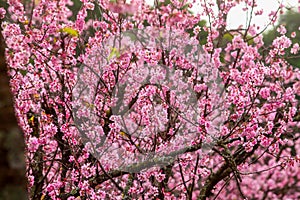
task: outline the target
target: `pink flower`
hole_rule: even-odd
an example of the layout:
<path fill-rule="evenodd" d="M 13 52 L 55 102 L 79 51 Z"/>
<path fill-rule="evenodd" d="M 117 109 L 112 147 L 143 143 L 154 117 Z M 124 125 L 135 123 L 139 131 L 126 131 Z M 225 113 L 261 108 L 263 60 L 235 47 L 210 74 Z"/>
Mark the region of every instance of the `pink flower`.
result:
<path fill-rule="evenodd" d="M 295 43 L 292 48 L 291 51 L 292 54 L 297 54 L 299 50 L 299 44 L 297 43 Z"/>
<path fill-rule="evenodd" d="M 267 99 L 270 95 L 270 89 L 268 88 L 262 88 L 260 92 L 261 97 L 265 99 Z"/>
<path fill-rule="evenodd" d="M 5 17 L 6 11 L 4 8 L 0 8 L 0 19 L 3 19 Z"/>
<path fill-rule="evenodd" d="M 197 84 L 194 86 L 194 90 L 199 93 L 200 92 L 207 89 L 207 88 L 206 84 L 202 83 L 204 84 Z"/>
<path fill-rule="evenodd" d="M 74 156 L 70 156 L 69 158 L 69 162 L 71 162 L 75 161 L 75 160 Z"/>
<path fill-rule="evenodd" d="M 284 36 L 280 36 L 282 37 L 278 37 L 272 42 L 274 43 L 272 43 L 274 47 L 280 50 L 286 49 L 286 48 L 290 47 L 292 43 L 291 44 L 291 40 L 288 37 Z"/>
<path fill-rule="evenodd" d="M 92 10 L 94 10 L 94 4 L 91 2 L 87 2 L 85 5 L 87 9 Z"/>
<path fill-rule="evenodd" d="M 244 48 L 242 47 L 246 44 L 245 43 L 243 39 L 240 35 L 236 35 L 236 37 L 235 35 L 232 41 L 233 47 L 233 48 L 237 49 Z"/>
<path fill-rule="evenodd" d="M 291 33 L 291 37 L 294 38 L 296 37 L 296 32 L 295 31 Z"/>
<path fill-rule="evenodd" d="M 39 145 L 39 143 L 38 138 L 34 137 L 31 137 L 28 142 L 28 149 L 30 152 L 34 152 L 38 149 Z"/>
<path fill-rule="evenodd" d="M 55 188 L 53 184 L 51 184 L 47 187 L 46 191 L 47 189 L 47 192 L 53 192 L 51 191 L 55 190 Z"/>
<path fill-rule="evenodd" d="M 300 95 L 300 81 L 296 82 L 293 86 L 294 92 L 298 95 Z"/>
<path fill-rule="evenodd" d="M 165 178 L 165 174 L 159 173 L 157 174 L 155 175 L 157 176 L 155 176 L 158 182 L 162 182 Z"/>
<path fill-rule="evenodd" d="M 34 184 L 34 176 L 30 175 L 28 177 L 28 181 L 29 187 L 32 187 Z"/>
<path fill-rule="evenodd" d="M 201 30 L 201 27 L 197 26 L 196 26 L 193 31 L 193 32 L 196 36 Z"/>
<path fill-rule="evenodd" d="M 255 15 L 262 15 L 263 13 L 263 9 L 257 11 L 256 10 Z"/>
<path fill-rule="evenodd" d="M 277 29 L 277 33 L 278 32 L 282 35 L 286 34 L 287 31 L 284 25 L 280 25 Z"/>
<path fill-rule="evenodd" d="M 115 13 L 119 13 L 126 14 L 126 13 L 130 14 L 134 14 L 137 10 L 138 5 L 134 2 L 133 2 L 129 4 L 121 2 L 117 2 L 119 1 L 115 2 L 109 2 L 108 7 L 108 9 Z"/>

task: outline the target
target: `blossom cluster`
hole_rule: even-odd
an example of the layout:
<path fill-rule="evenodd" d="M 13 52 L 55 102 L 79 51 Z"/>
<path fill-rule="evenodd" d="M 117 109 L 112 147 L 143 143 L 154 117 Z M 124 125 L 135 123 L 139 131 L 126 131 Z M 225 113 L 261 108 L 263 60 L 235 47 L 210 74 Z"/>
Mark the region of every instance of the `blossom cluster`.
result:
<path fill-rule="evenodd" d="M 9 72 L 11 89 L 15 100 L 15 112 L 25 137 L 28 185 L 28 189 L 31 199 L 129 199 L 298 199 L 300 183 L 300 143 L 299 120 L 300 72 L 286 61 L 286 49 L 298 56 L 299 44 L 293 43 L 284 26 L 278 28 L 279 35 L 269 48 L 264 45 L 262 29 L 250 21 L 245 27 L 241 26 L 236 30 L 227 30 L 227 14 L 236 6 L 241 4 L 254 15 L 262 15 L 263 9 L 258 7 L 255 0 L 225 1 L 200 0 L 192 3 L 185 0 L 156 1 L 152 6 L 141 0 L 124 1 L 90 0 L 70 1 L 34 0 L 28 3 L 18 0 L 8 0 L 8 9 L 0 8 L 0 19 L 4 17 L 2 32 L 6 42 L 6 58 Z M 269 14 L 270 24 L 274 24 L 284 5 Z M 197 2 L 204 10 L 199 14 L 193 14 L 190 9 Z M 209 22 L 203 25 L 203 19 Z"/>

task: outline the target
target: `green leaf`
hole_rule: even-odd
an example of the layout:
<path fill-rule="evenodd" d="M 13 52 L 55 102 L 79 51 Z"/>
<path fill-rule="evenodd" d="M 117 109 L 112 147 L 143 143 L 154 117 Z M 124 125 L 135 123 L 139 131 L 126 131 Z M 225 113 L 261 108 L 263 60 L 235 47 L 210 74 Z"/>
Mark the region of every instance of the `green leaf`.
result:
<path fill-rule="evenodd" d="M 33 58 L 30 58 L 29 61 L 30 64 L 34 65 L 34 63 L 35 63 Z"/>
<path fill-rule="evenodd" d="M 79 37 L 79 35 L 78 31 L 70 27 L 65 27 L 61 29 L 61 32 L 66 33 L 74 37 Z"/>
<path fill-rule="evenodd" d="M 225 54 L 226 53 L 222 52 L 220 54 L 220 62 L 224 64 L 225 62 Z"/>
<path fill-rule="evenodd" d="M 22 75 L 24 76 L 28 73 L 27 72 L 26 70 L 19 70 Z"/>
<path fill-rule="evenodd" d="M 71 195 L 75 195 L 77 192 L 77 188 L 73 189 L 70 193 Z"/>
<path fill-rule="evenodd" d="M 111 51 L 111 52 L 108 57 L 108 61 L 110 61 L 111 60 L 113 56 L 118 57 L 116 58 L 120 57 L 120 53 L 118 49 L 114 47 L 113 47 Z"/>
<path fill-rule="evenodd" d="M 188 10 L 189 6 L 189 3 L 186 4 L 179 9 L 181 10 Z"/>
<path fill-rule="evenodd" d="M 150 26 L 149 22 L 146 20 L 145 21 L 144 19 L 143 24 L 145 27 Z"/>

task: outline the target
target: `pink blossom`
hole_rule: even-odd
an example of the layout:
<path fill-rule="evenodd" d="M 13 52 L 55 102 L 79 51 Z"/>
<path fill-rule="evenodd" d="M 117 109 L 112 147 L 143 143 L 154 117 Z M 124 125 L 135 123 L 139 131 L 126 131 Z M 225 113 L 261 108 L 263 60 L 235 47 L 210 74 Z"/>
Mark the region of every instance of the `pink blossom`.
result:
<path fill-rule="evenodd" d="M 294 30 L 291 34 L 291 37 L 294 38 L 296 37 L 296 32 Z"/>
<path fill-rule="evenodd" d="M 290 47 L 291 43 L 291 40 L 285 36 L 280 36 L 282 37 L 277 37 L 273 42 L 272 44 L 277 48 L 280 50 L 286 49 L 286 48 Z M 285 54 L 283 53 L 282 53 L 280 54 Z"/>
<path fill-rule="evenodd" d="M 260 92 L 260 95 L 265 99 L 266 99 L 270 96 L 270 92 L 269 88 L 262 88 Z"/>
<path fill-rule="evenodd" d="M 277 29 L 277 33 L 278 32 L 282 35 L 286 34 L 287 31 L 284 25 L 280 25 Z"/>
<path fill-rule="evenodd" d="M 0 8 L 0 19 L 3 19 L 5 17 L 6 11 L 4 8 Z"/>
<path fill-rule="evenodd" d="M 293 54 L 297 54 L 299 50 L 299 44 L 297 43 L 295 43 L 291 49 L 291 53 Z"/>
<path fill-rule="evenodd" d="M 39 145 L 39 141 L 38 138 L 34 137 L 31 137 L 29 140 L 28 149 L 30 152 L 34 152 L 38 149 Z"/>
<path fill-rule="evenodd" d="M 208 87 L 204 84 L 198 84 L 194 86 L 194 90 L 197 92 L 205 91 L 207 88 Z"/>
<path fill-rule="evenodd" d="M 257 11 L 256 10 L 255 15 L 262 15 L 263 13 L 263 9 L 261 9 Z"/>
<path fill-rule="evenodd" d="M 296 94 L 299 95 L 300 95 L 300 81 L 297 81 L 293 86 L 293 88 Z"/>
<path fill-rule="evenodd" d="M 94 3 L 90 2 L 88 2 L 83 5 L 85 5 L 87 9 L 92 10 L 94 10 Z"/>
<path fill-rule="evenodd" d="M 193 31 L 195 35 L 199 34 L 200 30 L 201 32 L 201 27 L 197 26 L 196 26 Z"/>
<path fill-rule="evenodd" d="M 139 5 L 135 3 L 137 2 L 133 2 L 129 4 L 125 3 L 118 2 L 114 3 L 116 2 L 110 2 L 108 5 L 108 9 L 115 13 L 119 13 L 126 14 L 124 13 L 132 14 L 136 12 L 138 6 Z"/>
<path fill-rule="evenodd" d="M 252 23 L 240 26 L 233 32 L 228 26 L 227 14 L 238 4 L 242 2 L 244 10 L 253 10 L 253 16 L 262 15 L 263 9 L 252 0 L 234 1 L 200 1 L 201 11 L 197 14 L 191 14 L 187 8 L 196 4 L 188 1 L 155 2 L 153 7 L 142 1 L 98 1 L 102 14 L 96 20 L 95 0 L 81 0 L 82 5 L 76 14 L 70 10 L 70 1 L 64 0 L 58 1 L 42 0 L 35 4 L 29 19 L 30 10 L 20 0 L 8 0 L 7 19 L 2 25 L 6 46 L 6 57 L 16 116 L 23 131 L 26 144 L 26 154 L 29 197 L 35 199 L 33 189 L 42 188 L 38 193 L 53 199 L 65 198 L 61 196 L 66 193 L 69 199 L 142 199 L 196 199 L 204 192 L 213 199 L 242 199 L 241 190 L 248 199 L 298 199 L 297 189 L 300 185 L 299 165 L 299 126 L 298 113 L 300 89 L 300 71 L 289 64 L 285 54 L 291 46 L 291 54 L 298 54 L 299 45 L 290 40 L 296 36 L 296 30 L 291 30 L 291 39 L 286 36 L 287 30 L 282 24 L 278 26 L 279 37 L 275 38 L 270 46 L 264 44 L 262 29 Z M 63 27 L 70 27 L 79 33 L 77 38 L 60 31 Z M 280 12 L 273 11 L 270 15 L 271 24 L 275 22 Z M 242 182 L 236 180 L 233 171 L 241 175 Z M 141 168 L 132 173 L 126 166 Z M 4 16 L 6 11 L 0 8 L 0 16 Z M 210 18 L 206 25 L 199 21 Z M 106 59 L 113 53 L 113 59 Z M 275 166 L 282 163 L 282 167 Z M 194 36 L 200 34 L 201 38 Z"/>

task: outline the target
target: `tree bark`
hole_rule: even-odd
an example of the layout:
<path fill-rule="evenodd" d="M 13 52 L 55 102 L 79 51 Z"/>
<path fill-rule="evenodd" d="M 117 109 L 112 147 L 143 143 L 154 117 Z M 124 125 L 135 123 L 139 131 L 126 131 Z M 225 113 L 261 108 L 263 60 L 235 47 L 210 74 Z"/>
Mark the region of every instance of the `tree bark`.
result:
<path fill-rule="evenodd" d="M 18 126 L 14 111 L 12 94 L 11 93 L 9 83 L 9 78 L 7 72 L 7 67 L 5 61 L 5 57 L 4 53 L 5 47 L 5 42 L 0 31 L 0 200 L 22 200 L 28 199 L 27 188 L 27 180 L 25 174 L 24 144 L 24 140 L 23 135 Z"/>

